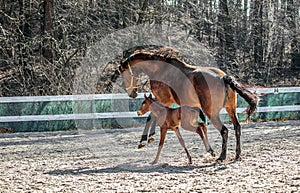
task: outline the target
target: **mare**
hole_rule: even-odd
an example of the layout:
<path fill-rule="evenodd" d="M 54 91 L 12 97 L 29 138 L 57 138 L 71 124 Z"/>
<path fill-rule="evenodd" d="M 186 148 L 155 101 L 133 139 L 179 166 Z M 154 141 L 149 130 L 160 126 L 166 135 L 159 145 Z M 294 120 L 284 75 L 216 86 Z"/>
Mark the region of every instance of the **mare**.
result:
<path fill-rule="evenodd" d="M 139 50 L 135 52 L 123 61 L 119 67 L 122 76 L 125 84 L 128 95 L 133 98 L 137 97 L 137 85 L 138 75 L 143 73 L 149 76 L 150 80 L 154 80 L 166 85 L 172 89 L 167 92 L 163 91 L 164 87 L 155 88 L 151 86 L 151 90 L 159 102 L 166 106 L 178 100 L 180 105 L 201 108 L 205 114 L 210 120 L 216 129 L 218 129 L 222 137 L 222 148 L 220 156 L 217 160 L 222 161 L 226 159 L 227 150 L 228 130 L 220 119 L 220 111 L 225 106 L 227 112 L 234 126 L 236 139 L 236 154 L 235 159 L 238 160 L 241 158 L 241 146 L 240 141 L 241 129 L 236 112 L 237 93 L 249 103 L 249 105 L 246 111 L 249 118 L 255 111 L 259 100 L 258 96 L 247 90 L 243 85 L 239 83 L 232 77 L 225 74 L 221 76 L 218 69 L 211 70 L 206 67 L 200 67 L 187 64 L 174 54 L 177 52 L 168 47 L 163 47 L 159 49 L 147 51 L 145 50 Z M 191 128 L 182 121 L 182 127 L 196 133 L 195 128 Z M 183 114 L 181 119 L 185 119 Z M 156 96 L 157 92 L 159 97 Z"/>
<path fill-rule="evenodd" d="M 183 139 L 179 131 L 179 127 L 181 120 L 181 115 L 184 114 L 186 119 L 182 120 L 187 122 L 183 125 L 190 125 L 190 127 L 194 127 L 196 131 L 201 137 L 203 140 L 207 140 L 207 138 L 204 138 L 204 134 L 202 129 L 205 124 L 198 122 L 199 110 L 198 108 L 194 108 L 187 106 L 180 107 L 175 109 L 166 107 L 159 103 L 157 100 L 153 99 L 151 93 L 148 98 L 144 93 L 144 100 L 140 108 L 137 113 L 141 116 L 150 111 L 151 111 L 156 118 L 157 123 L 160 127 L 160 140 L 158 149 L 156 157 L 152 164 L 157 163 L 163 146 L 166 135 L 168 128 L 174 131 L 181 145 L 184 149 L 187 155 L 190 165 L 192 161 L 191 157 L 186 147 Z M 206 148 L 211 149 L 210 146 Z"/>

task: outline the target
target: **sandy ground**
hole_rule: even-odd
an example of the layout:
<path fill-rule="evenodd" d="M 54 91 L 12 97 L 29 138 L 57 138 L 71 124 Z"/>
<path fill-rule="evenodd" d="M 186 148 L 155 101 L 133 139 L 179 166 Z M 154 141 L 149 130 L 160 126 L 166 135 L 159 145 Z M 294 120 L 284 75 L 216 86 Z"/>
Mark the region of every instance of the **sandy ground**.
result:
<path fill-rule="evenodd" d="M 286 121 L 284 122 L 252 123 L 242 125 L 243 160 L 237 162 L 233 162 L 235 143 L 234 132 L 230 126 L 228 154 L 228 159 L 223 163 L 215 163 L 214 158 L 205 153 L 203 145 L 198 136 L 186 131 L 181 131 L 194 163 L 188 166 L 186 156 L 175 135 L 170 131 L 167 135 L 167 139 L 158 164 L 154 165 L 150 164 L 154 159 L 156 153 L 159 136 L 158 129 L 155 142 L 142 149 L 136 149 L 140 138 L 142 128 L 115 130 L 104 130 L 92 132 L 77 131 L 44 133 L 24 133 L 0 134 L 1 161 L 0 170 L 0 192 L 300 192 L 300 121 Z M 209 127 L 209 138 L 212 146 L 216 153 L 220 153 L 221 138 L 215 129 Z"/>

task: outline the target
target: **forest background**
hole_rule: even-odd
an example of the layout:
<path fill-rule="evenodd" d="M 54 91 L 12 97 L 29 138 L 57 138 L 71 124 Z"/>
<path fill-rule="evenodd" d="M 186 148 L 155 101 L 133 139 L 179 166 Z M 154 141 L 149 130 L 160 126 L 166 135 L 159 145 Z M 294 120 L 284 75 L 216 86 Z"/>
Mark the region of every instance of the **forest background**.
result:
<path fill-rule="evenodd" d="M 201 44 L 205 46 L 216 59 L 218 66 L 226 72 L 233 75 L 240 81 L 246 84 L 260 86 L 300 86 L 300 6 L 298 0 L 179 0 L 89 0 L 76 1 L 72 0 L 20 0 L 14 1 L 0 0 L 0 96 L 16 96 L 57 95 L 72 94 L 72 88 L 76 70 L 80 65 L 88 50 L 95 43 L 109 34 L 121 29 L 140 24 L 159 25 L 177 25 L 189 35 L 196 38 Z M 111 65 L 99 79 L 97 93 L 110 93 L 111 78 L 122 56 L 118 58 L 112 58 Z"/>

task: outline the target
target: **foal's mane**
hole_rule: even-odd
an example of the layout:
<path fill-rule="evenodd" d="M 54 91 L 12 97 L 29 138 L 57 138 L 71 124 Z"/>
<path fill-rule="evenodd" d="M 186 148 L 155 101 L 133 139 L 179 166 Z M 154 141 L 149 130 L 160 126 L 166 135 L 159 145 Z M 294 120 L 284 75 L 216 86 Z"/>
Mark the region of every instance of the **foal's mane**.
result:
<path fill-rule="evenodd" d="M 170 47 L 166 46 L 163 46 L 158 48 L 152 49 L 138 49 L 133 52 L 133 54 L 132 54 L 123 61 L 121 62 L 121 66 L 125 68 L 128 68 L 128 64 L 132 61 L 136 59 L 149 60 L 156 60 L 166 62 L 178 67 L 193 67 L 185 62 L 181 59 L 182 55 L 176 50 Z"/>
<path fill-rule="evenodd" d="M 151 103 L 155 103 L 157 105 L 162 108 L 167 108 L 162 104 L 155 98 L 153 98 L 149 96 L 150 97 L 148 97 L 145 99 L 151 101 Z"/>

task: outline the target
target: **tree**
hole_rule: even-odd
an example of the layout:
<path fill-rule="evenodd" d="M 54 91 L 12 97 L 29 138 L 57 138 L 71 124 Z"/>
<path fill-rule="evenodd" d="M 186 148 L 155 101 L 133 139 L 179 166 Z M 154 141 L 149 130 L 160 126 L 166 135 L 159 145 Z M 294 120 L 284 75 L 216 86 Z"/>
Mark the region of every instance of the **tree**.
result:
<path fill-rule="evenodd" d="M 292 69 L 296 69 L 300 70 L 300 42 L 299 34 L 300 36 L 299 29 L 299 22 L 298 24 L 297 21 L 297 16 L 299 19 L 299 2 L 298 4 L 293 1 L 295 0 L 287 0 L 287 23 L 289 28 L 289 32 L 291 39 L 290 47 L 291 47 L 290 53 L 291 61 L 291 65 Z M 297 15 L 297 11 L 298 9 L 298 13 Z"/>
<path fill-rule="evenodd" d="M 235 61 L 236 59 L 236 50 L 234 44 L 234 31 L 232 27 L 232 21 L 230 13 L 229 14 L 228 4 L 227 0 L 220 0 L 219 3 L 218 25 L 218 36 L 220 44 L 219 47 L 219 58 L 222 58 L 219 62 L 221 67 L 222 68 L 227 71 L 228 69 L 235 70 L 233 69 L 238 67 Z"/>
<path fill-rule="evenodd" d="M 0 96 L 33 95 L 46 95 L 71 94 L 76 69 L 80 64 L 85 56 L 88 48 L 107 35 L 117 30 L 139 24 L 159 24 L 179 27 L 186 32 L 188 38 L 197 38 L 201 44 L 208 48 L 218 61 L 221 68 L 240 79 L 241 82 L 268 86 L 279 85 L 278 78 L 286 74 L 286 81 L 279 84 L 286 85 L 291 84 L 296 85 L 294 79 L 299 76 L 300 53 L 299 4 L 297 0 L 190 0 L 143 0 L 133 1 L 117 0 L 113 1 L 105 0 L 59 0 L 55 1 L 51 0 L 22 0 L 12 1 L 0 0 Z M 115 68 L 120 59 L 113 59 L 110 63 Z M 110 74 L 105 74 L 100 82 L 108 78 Z M 103 86 L 99 86 L 98 92 L 103 92 Z"/>
<path fill-rule="evenodd" d="M 44 41 L 43 44 L 43 55 L 46 60 L 51 63 L 53 63 L 53 55 L 51 41 L 53 34 L 53 0 L 44 0 L 44 16 L 43 21 L 44 19 L 43 26 Z"/>
<path fill-rule="evenodd" d="M 252 23 L 253 27 L 253 31 L 252 32 L 254 41 L 254 45 L 253 49 L 254 53 L 253 57 L 254 61 L 254 68 L 258 67 L 263 65 L 263 56 L 264 58 L 263 51 L 263 1 L 261 0 L 254 0 L 253 5 L 253 19 Z"/>

